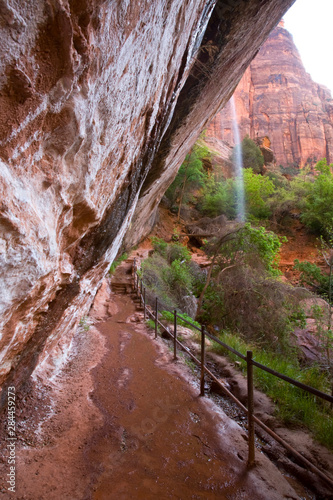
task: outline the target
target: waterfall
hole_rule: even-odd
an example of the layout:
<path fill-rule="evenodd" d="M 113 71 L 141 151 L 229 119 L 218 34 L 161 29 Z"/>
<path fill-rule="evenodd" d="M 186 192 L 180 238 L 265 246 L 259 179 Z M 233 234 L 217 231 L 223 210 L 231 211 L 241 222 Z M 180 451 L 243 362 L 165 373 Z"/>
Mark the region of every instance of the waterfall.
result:
<path fill-rule="evenodd" d="M 235 103 L 233 95 L 230 100 L 232 112 L 232 121 L 234 140 L 235 145 L 233 158 L 235 178 L 236 190 L 236 204 L 237 220 L 241 222 L 245 221 L 245 199 L 244 192 L 243 169 L 243 164 L 241 144 L 238 125 Z"/>

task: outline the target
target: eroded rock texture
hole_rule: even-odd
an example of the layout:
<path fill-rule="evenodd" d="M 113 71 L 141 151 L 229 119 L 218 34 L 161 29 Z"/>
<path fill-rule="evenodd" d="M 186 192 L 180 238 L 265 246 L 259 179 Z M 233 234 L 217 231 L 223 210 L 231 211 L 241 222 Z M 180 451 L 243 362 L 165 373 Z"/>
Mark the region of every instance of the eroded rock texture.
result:
<path fill-rule="evenodd" d="M 291 35 L 284 27 L 282 21 L 272 32 L 240 81 L 234 95 L 235 103 L 241 139 L 247 134 L 254 140 L 259 140 L 260 145 L 266 135 L 266 146 L 274 151 L 275 160 L 278 165 L 303 167 L 307 163 L 312 164 L 326 156 L 328 162 L 333 162 L 333 100 L 330 92 L 327 88 L 314 83 L 304 67 Z M 232 125 L 232 112 L 230 102 L 212 121 L 208 129 L 208 136 L 224 141 L 230 146 L 234 145 Z M 273 161 L 273 156 L 265 161 Z"/>
<path fill-rule="evenodd" d="M 98 288 L 126 233 L 127 246 L 136 243 L 151 226 L 156 206 L 189 148 L 207 122 L 228 99 L 253 56 L 293 0 L 232 0 L 215 2 L 211 0 L 160 0 L 136 2 L 124 1 L 80 0 L 0 0 L 0 47 L 1 51 L 0 108 L 0 174 L 1 322 L 1 351 L 0 382 L 17 386 L 25 381 L 37 366 L 46 372 L 51 362 L 55 364 L 65 359 L 73 328 L 87 311 Z"/>

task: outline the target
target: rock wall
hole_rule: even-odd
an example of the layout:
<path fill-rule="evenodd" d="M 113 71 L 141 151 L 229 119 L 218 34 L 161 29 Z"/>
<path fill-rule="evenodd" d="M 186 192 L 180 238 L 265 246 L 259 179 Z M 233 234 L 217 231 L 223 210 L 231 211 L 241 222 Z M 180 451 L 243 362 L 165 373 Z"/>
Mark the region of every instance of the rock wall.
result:
<path fill-rule="evenodd" d="M 7 385 L 22 385 L 37 367 L 45 369 L 65 359 L 73 330 L 87 310 L 126 233 L 126 245 L 133 245 L 151 228 L 155 208 L 188 150 L 206 123 L 228 99 L 259 46 L 293 1 L 289 0 L 225 0 L 216 2 L 212 0 L 158 0 L 141 2 L 94 0 L 28 0 L 22 4 L 13 0 L 0 0 L 0 49 L 1 53 L 0 104 L 0 249 L 1 298 L 0 381 L 4 389 Z"/>
<path fill-rule="evenodd" d="M 310 75 L 306 72 L 290 33 L 284 29 L 283 20 L 272 32 L 244 74 L 234 94 L 235 103 L 241 139 L 247 134 L 254 140 L 268 136 L 278 165 L 303 167 L 306 163 L 313 164 L 325 156 L 329 162 L 333 162 L 333 100 L 328 89 L 313 82 Z M 209 126 L 207 135 L 233 146 L 232 117 L 230 102 L 222 112 L 216 115 Z"/>

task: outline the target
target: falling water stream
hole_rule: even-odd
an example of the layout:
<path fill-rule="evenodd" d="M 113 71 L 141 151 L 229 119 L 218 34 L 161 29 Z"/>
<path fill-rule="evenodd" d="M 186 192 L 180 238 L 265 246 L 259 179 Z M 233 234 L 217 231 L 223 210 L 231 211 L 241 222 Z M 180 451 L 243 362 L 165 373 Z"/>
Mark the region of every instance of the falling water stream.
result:
<path fill-rule="evenodd" d="M 236 184 L 236 204 L 237 220 L 241 222 L 245 221 L 245 199 L 244 192 L 243 169 L 243 164 L 241 144 L 238 125 L 235 103 L 233 95 L 230 100 L 232 112 L 232 120 L 234 140 L 235 145 L 234 152 L 235 150 L 234 161 L 234 168 Z"/>

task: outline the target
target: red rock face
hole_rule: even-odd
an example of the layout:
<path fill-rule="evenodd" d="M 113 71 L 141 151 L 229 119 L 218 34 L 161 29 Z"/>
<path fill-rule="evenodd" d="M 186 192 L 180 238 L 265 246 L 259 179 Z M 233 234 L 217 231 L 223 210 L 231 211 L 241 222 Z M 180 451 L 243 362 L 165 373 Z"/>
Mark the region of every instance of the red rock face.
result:
<path fill-rule="evenodd" d="M 17 386 L 23 383 L 38 365 L 56 364 L 65 358 L 73 329 L 88 310 L 95 294 L 126 234 L 127 245 L 134 245 L 152 226 L 154 210 L 184 157 L 204 126 L 233 92 L 236 83 L 273 26 L 290 5 L 293 0 L 238 0 L 214 2 L 210 0 L 180 0 L 145 2 L 106 2 L 101 0 L 61 1 L 27 0 L 16 11 L 12 2 L 3 0 L 0 5 L 0 75 L 0 266 L 1 284 L 0 307 L 0 382 Z"/>
<path fill-rule="evenodd" d="M 241 139 L 247 134 L 254 140 L 268 135 L 277 163 L 284 166 L 295 165 L 302 167 L 308 163 L 312 164 L 325 156 L 329 162 L 333 162 L 333 101 L 329 90 L 313 82 L 310 76 L 305 70 L 291 35 L 283 27 L 281 22 L 272 32 L 242 78 L 234 94 Z M 213 120 L 208 129 L 208 134 L 233 146 L 232 117 L 230 103 Z"/>

